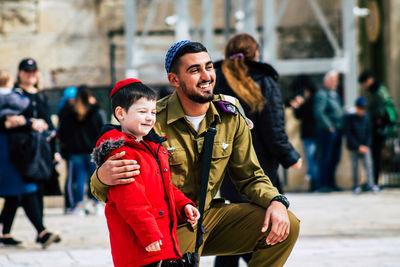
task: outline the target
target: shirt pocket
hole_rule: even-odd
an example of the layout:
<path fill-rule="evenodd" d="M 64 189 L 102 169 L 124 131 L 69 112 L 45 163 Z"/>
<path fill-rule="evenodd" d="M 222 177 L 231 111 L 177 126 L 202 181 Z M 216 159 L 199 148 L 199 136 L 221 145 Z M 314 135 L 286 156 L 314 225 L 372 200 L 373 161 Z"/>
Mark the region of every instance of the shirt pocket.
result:
<path fill-rule="evenodd" d="M 185 179 L 187 175 L 188 165 L 186 152 L 181 148 L 168 148 L 169 157 L 169 161 L 171 174 L 171 180 L 174 185 L 178 187 L 183 185 L 185 183 Z"/>
<path fill-rule="evenodd" d="M 215 141 L 214 144 L 212 156 L 213 161 L 215 161 L 226 158 L 230 156 L 232 152 L 232 144 L 227 142 L 225 142 Z"/>

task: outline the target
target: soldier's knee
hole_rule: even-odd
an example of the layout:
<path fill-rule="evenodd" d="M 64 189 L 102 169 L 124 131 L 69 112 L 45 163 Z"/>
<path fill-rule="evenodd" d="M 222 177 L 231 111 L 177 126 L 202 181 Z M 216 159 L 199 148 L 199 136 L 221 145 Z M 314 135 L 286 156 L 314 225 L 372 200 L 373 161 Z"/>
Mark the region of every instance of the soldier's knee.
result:
<path fill-rule="evenodd" d="M 288 238 L 290 241 L 291 242 L 296 242 L 297 239 L 299 235 L 300 227 L 300 222 L 298 218 L 290 211 L 288 211 L 289 218 L 290 222 L 290 232 Z"/>

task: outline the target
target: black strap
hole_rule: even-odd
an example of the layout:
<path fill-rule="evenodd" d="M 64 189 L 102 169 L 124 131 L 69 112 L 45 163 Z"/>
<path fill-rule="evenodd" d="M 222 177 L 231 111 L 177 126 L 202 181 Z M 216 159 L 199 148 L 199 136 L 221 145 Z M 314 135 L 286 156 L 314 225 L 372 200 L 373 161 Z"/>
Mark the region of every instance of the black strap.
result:
<path fill-rule="evenodd" d="M 203 148 L 203 160 L 201 182 L 201 187 L 199 203 L 199 207 L 200 217 L 197 224 L 198 225 L 196 238 L 196 242 L 194 256 L 194 264 L 193 266 L 197 267 L 199 262 L 199 258 L 198 251 L 203 242 L 203 238 L 202 235 L 206 232 L 202 224 L 206 197 L 209 178 L 209 174 L 211 162 L 213 148 L 214 138 L 217 132 L 216 127 L 216 121 L 214 121 L 207 130 L 205 134 Z"/>

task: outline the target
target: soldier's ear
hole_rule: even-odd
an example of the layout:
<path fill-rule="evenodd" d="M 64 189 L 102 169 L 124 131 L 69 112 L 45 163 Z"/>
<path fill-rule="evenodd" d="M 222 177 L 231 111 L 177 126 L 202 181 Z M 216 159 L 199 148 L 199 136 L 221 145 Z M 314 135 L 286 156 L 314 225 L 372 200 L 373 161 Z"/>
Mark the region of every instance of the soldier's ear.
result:
<path fill-rule="evenodd" d="M 179 79 L 177 74 L 173 73 L 168 73 L 168 78 L 169 82 L 172 86 L 177 87 L 179 86 Z"/>

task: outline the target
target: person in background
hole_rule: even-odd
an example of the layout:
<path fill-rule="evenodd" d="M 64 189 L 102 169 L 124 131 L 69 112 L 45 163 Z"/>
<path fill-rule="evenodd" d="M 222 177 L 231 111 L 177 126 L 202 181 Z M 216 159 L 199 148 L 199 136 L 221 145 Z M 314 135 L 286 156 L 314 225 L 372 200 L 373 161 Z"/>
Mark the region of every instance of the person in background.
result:
<path fill-rule="evenodd" d="M 59 113 L 59 120 L 58 137 L 62 156 L 67 160 L 67 177 L 65 187 L 65 214 L 84 215 L 90 209 L 84 205 L 85 190 L 87 190 L 88 198 L 92 199 L 90 191 L 89 178 L 95 169 L 95 165 L 91 160 L 90 154 L 95 146 L 95 142 L 101 132 L 101 129 L 106 121 L 104 110 L 100 108 L 90 89 L 86 86 L 82 84 L 77 90 L 74 102 L 66 103 Z M 93 204 L 95 208 L 95 213 L 102 214 L 103 210 L 103 205 L 96 200 Z"/>
<path fill-rule="evenodd" d="M 295 117 L 301 121 L 300 129 L 304 152 L 307 162 L 308 167 L 307 172 L 307 176 L 309 177 L 310 183 L 309 191 L 314 191 L 316 187 L 315 184 L 318 179 L 317 152 L 317 143 L 316 122 L 314 114 L 314 107 L 316 87 L 307 76 L 301 75 L 294 80 L 293 84 L 293 88 L 296 96 L 290 100 L 290 104 L 293 108 Z"/>
<path fill-rule="evenodd" d="M 58 112 L 59 112 L 64 109 L 65 106 L 70 106 L 74 104 L 76 95 L 77 93 L 77 87 L 73 86 L 67 88 L 63 91 L 63 95 L 62 97 L 58 103 Z"/>
<path fill-rule="evenodd" d="M 157 94 L 137 79 L 126 79 L 117 83 L 111 92 L 111 103 L 113 114 L 119 123 L 120 127 L 109 126 L 100 137 L 92 154 L 93 159 L 99 167 L 105 159 L 122 151 L 126 152 L 124 159 L 135 159 L 141 166 L 141 174 L 135 178 L 135 182 L 128 185 L 121 185 L 110 188 L 107 196 L 106 215 L 109 230 L 112 255 L 115 266 L 179 266 L 176 262 L 182 257 L 179 248 L 176 232 L 178 218 L 182 221 L 188 221 L 193 228 L 200 216 L 199 211 L 195 208 L 195 204 L 171 183 L 167 151 L 161 144 L 167 140 L 151 131 L 156 119 L 156 104 Z"/>
<path fill-rule="evenodd" d="M 374 180 L 375 184 L 379 185 L 379 177 L 382 167 L 382 151 L 384 147 L 387 136 L 396 124 L 397 114 L 387 88 L 369 71 L 365 70 L 359 75 L 359 82 L 366 91 L 367 105 L 367 110 L 372 123 L 372 141 L 371 146 L 374 170 Z"/>
<path fill-rule="evenodd" d="M 325 74 L 323 81 L 323 88 L 318 91 L 315 96 L 314 109 L 314 114 L 316 119 L 318 144 L 318 179 L 315 184 L 316 188 L 315 192 L 322 192 L 341 191 L 335 181 L 335 175 L 337 164 L 339 163 L 341 155 L 342 133 L 343 117 L 344 113 L 341 101 L 337 92 L 337 88 L 339 83 L 339 74 L 335 71 L 330 71 Z"/>
<path fill-rule="evenodd" d="M 241 115 L 245 116 L 252 121 L 254 127 L 251 131 L 254 146 L 260 165 L 273 184 L 282 195 L 283 189 L 278 173 L 278 168 L 280 164 L 286 168 L 292 167 L 297 169 L 301 167 L 301 160 L 300 156 L 288 140 L 285 128 L 284 113 L 282 99 L 280 89 L 277 84 L 278 74 L 271 66 L 265 63 L 259 62 L 259 46 L 256 40 L 250 34 L 242 33 L 234 36 L 229 40 L 225 48 L 225 61 L 215 62 L 216 76 L 215 93 L 237 97 L 244 111 Z M 221 196 L 234 203 L 247 201 L 238 191 L 228 175 L 224 179 L 220 190 Z M 238 266 L 238 261 L 241 256 L 248 263 L 251 258 L 251 252 L 250 254 L 229 256 L 217 256 L 215 266 Z"/>
<path fill-rule="evenodd" d="M 257 156 L 261 166 L 274 185 L 278 188 L 279 192 L 283 193 L 283 189 L 277 172 L 279 164 L 286 168 L 301 168 L 302 161 L 299 155 L 288 140 L 285 128 L 283 104 L 280 90 L 277 84 L 278 74 L 273 67 L 265 63 L 259 62 L 259 46 L 256 40 L 250 34 L 243 33 L 234 36 L 230 39 L 225 48 L 225 61 L 215 63 L 216 77 L 215 93 L 219 93 L 233 96 L 238 98 L 244 111 L 244 115 L 253 122 L 252 137 Z"/>
<path fill-rule="evenodd" d="M 77 91 L 77 87 L 72 86 L 67 88 L 63 91 L 63 95 L 58 104 L 58 117 L 59 119 L 58 124 L 57 135 L 58 137 L 57 139 L 60 149 L 59 134 L 60 118 L 64 118 L 73 109 L 73 105 L 75 101 Z M 69 179 L 70 177 L 68 172 L 69 160 L 69 155 L 64 148 L 59 150 L 62 157 L 66 162 L 67 168 L 67 172 L 66 170 L 67 175 L 64 187 L 64 213 L 67 214 L 71 213 L 72 208 L 71 207 L 72 204 L 70 200 L 71 198 L 72 192 L 70 192 L 70 187 Z"/>
<path fill-rule="evenodd" d="M 14 220 L 15 214 L 11 209 L 14 210 L 14 207 L 9 200 L 7 202 L 7 197 L 36 191 L 35 184 L 25 186 L 15 166 L 10 162 L 9 155 L 7 129 L 4 124 L 7 117 L 18 116 L 26 109 L 29 104 L 29 99 L 17 93 L 12 92 L 14 81 L 12 77 L 8 72 L 0 71 L 0 196 L 6 198 L 1 216 L 1 221 L 3 225 L 2 234 L 0 241 L 3 245 L 12 246 L 18 246 L 23 242 L 13 238 L 10 232 Z M 22 115 L 19 119 L 23 120 Z"/>
<path fill-rule="evenodd" d="M 358 169 L 358 161 L 361 159 L 363 163 L 365 172 L 367 177 L 367 186 L 366 191 L 379 192 L 379 187 L 374 183 L 372 161 L 370 149 L 372 132 L 371 134 L 371 126 L 370 119 L 366 112 L 367 100 L 363 97 L 358 97 L 355 102 L 355 113 L 345 114 L 344 121 L 343 131 L 347 141 L 347 147 L 350 151 L 350 155 L 353 171 L 353 189 L 355 194 L 359 194 L 363 191 L 361 185 L 359 184 Z"/>
<path fill-rule="evenodd" d="M 22 206 L 28 218 L 37 231 L 37 237 L 36 242 L 42 245 L 43 248 L 47 248 L 50 244 L 61 241 L 59 235 L 49 232 L 43 224 L 43 213 L 40 201 L 40 197 L 37 193 L 39 185 L 32 183 L 27 183 L 19 173 L 17 169 L 11 161 L 9 156 L 8 135 L 15 131 L 40 130 L 40 124 L 35 123 L 34 119 L 30 121 L 27 117 L 21 114 L 27 114 L 27 110 L 32 107 L 31 99 L 23 94 L 21 90 L 12 91 L 12 84 L 9 83 L 13 80 L 8 74 L 1 72 L 0 77 L 1 88 L 0 91 L 0 183 L 0 196 L 4 197 L 5 201 L 1 216 L 3 223 L 2 235 L 0 242 L 9 246 L 19 246 L 22 242 L 13 238 L 11 234 L 11 230 L 18 207 Z M 20 84 L 29 84 L 27 77 L 26 72 L 37 72 L 36 64 L 32 59 L 21 61 L 19 68 Z"/>

